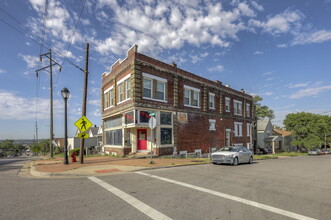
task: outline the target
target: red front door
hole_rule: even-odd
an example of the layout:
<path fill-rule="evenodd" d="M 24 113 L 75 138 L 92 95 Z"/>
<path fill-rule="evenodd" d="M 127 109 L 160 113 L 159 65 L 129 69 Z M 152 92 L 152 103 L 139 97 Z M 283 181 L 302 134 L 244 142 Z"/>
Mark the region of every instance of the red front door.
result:
<path fill-rule="evenodd" d="M 137 129 L 137 134 L 138 138 L 137 143 L 137 150 L 147 150 L 147 129 Z"/>

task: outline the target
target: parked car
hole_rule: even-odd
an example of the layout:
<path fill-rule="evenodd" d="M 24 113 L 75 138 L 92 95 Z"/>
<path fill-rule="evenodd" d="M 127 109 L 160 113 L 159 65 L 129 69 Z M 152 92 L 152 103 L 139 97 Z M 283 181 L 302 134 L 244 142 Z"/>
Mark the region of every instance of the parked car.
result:
<path fill-rule="evenodd" d="M 269 154 L 270 153 L 268 149 L 266 148 L 259 147 L 258 150 L 258 154 Z"/>
<path fill-rule="evenodd" d="M 308 155 L 322 155 L 322 151 L 321 150 L 317 148 L 312 148 L 314 149 L 310 149 L 308 152 Z"/>
<path fill-rule="evenodd" d="M 247 163 L 252 164 L 253 162 L 253 156 L 252 152 L 248 149 L 244 147 L 236 146 L 232 147 L 224 147 L 217 151 L 211 154 L 211 160 L 213 164 L 233 164 L 231 165 L 236 166 L 240 163 Z"/>

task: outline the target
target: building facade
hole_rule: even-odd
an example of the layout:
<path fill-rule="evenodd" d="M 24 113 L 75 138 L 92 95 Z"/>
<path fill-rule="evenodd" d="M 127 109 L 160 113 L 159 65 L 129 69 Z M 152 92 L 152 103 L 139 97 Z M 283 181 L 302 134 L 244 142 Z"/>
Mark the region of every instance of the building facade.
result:
<path fill-rule="evenodd" d="M 137 52 L 139 46 L 135 45 L 128 50 L 127 56 L 123 61 L 119 60 L 112 65 L 110 72 L 105 72 L 102 76 L 102 94 L 103 146 L 106 153 L 124 156 L 133 153 L 148 153 L 152 150 L 154 155 L 169 155 L 179 153 L 206 153 L 224 146 L 239 145 L 250 147 L 252 143 L 251 128 L 253 121 L 253 101 L 251 96 L 242 91 L 238 91 L 224 85 L 219 81 L 212 81 L 178 68 L 176 64 L 167 64 Z M 155 117 L 156 125 L 154 129 L 150 129 L 149 123 L 150 117 Z"/>

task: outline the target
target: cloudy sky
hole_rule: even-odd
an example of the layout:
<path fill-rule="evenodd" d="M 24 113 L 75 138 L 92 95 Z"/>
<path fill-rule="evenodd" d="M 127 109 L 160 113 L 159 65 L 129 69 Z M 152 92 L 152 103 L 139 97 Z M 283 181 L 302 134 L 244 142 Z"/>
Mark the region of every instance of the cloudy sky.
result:
<path fill-rule="evenodd" d="M 133 0 L 120 1 L 112 0 L 2 0 L 0 6 L 0 139 L 34 138 L 36 120 L 39 128 L 39 138 L 49 138 L 49 73 L 41 71 L 37 79 L 34 70 L 48 65 L 45 58 L 41 64 L 38 55 L 46 52 L 52 47 L 54 59 L 63 66 L 62 73 L 54 66 L 54 129 L 55 137 L 63 137 L 63 101 L 59 91 L 66 86 L 71 92 L 69 103 L 69 136 L 73 136 L 75 129 L 73 123 L 80 118 L 83 82 L 84 52 L 86 42 L 90 43 L 89 83 L 87 116 L 93 124 L 101 125 L 100 96 L 101 75 L 119 58 L 125 58 L 126 51 L 134 44 L 138 44 L 138 51 L 168 63 L 176 62 L 178 67 L 211 80 L 219 80 L 235 89 L 245 89 L 249 94 L 262 96 L 262 105 L 267 105 L 275 111 L 274 123 L 280 125 L 287 114 L 301 111 L 331 115 L 331 21 L 331 0 L 281 0 L 273 1 L 251 0 L 203 0 L 143 0 L 139 1 Z"/>

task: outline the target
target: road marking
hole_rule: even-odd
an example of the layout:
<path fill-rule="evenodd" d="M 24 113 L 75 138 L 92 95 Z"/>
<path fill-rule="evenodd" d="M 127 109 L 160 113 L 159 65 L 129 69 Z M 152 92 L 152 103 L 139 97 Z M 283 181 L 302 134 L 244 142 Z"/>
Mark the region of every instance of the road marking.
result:
<path fill-rule="evenodd" d="M 128 194 L 103 181 L 95 177 L 89 177 L 87 178 L 94 182 L 106 189 L 134 207 L 146 215 L 153 219 L 158 220 L 172 220 L 169 217 L 156 210 L 144 203 L 135 198 Z"/>
<path fill-rule="evenodd" d="M 227 194 L 208 189 L 178 181 L 162 177 L 141 172 L 136 172 L 136 173 L 154 178 L 186 187 L 217 196 L 228 199 L 248 205 L 258 208 L 262 209 L 275 213 L 292 218 L 300 220 L 316 220 L 316 219 L 305 216 L 288 211 L 260 203 L 245 199 Z"/>

